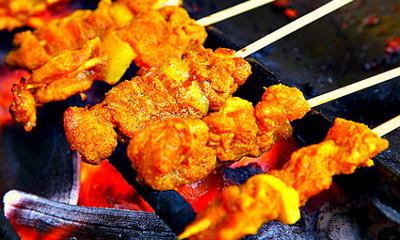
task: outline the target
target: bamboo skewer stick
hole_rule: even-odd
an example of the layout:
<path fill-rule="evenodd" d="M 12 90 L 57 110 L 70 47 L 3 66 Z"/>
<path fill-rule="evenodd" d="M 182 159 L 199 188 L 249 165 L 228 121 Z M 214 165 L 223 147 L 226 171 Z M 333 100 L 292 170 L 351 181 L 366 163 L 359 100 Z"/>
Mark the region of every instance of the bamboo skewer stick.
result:
<path fill-rule="evenodd" d="M 397 116 L 388 121 L 372 129 L 372 131 L 379 135 L 381 137 L 395 130 L 400 127 L 400 115 Z"/>
<path fill-rule="evenodd" d="M 400 76 L 400 67 L 396 68 L 388 71 L 371 77 L 363 80 L 332 91 L 326 93 L 316 97 L 307 100 L 311 108 L 312 108 L 337 99 L 350 94 L 364 89 L 375 85 L 392 79 Z"/>
<path fill-rule="evenodd" d="M 244 58 L 271 44 L 280 39 L 290 34 L 307 25 L 332 12 L 347 4 L 355 0 L 334 0 L 319 8 L 301 17 L 296 20 L 273 32 L 260 39 L 244 48 L 240 50 L 236 53 L 236 56 Z"/>
<path fill-rule="evenodd" d="M 227 19 L 240 14 L 251 10 L 261 6 L 265 5 L 274 1 L 275 0 L 249 0 L 251 1 L 246 1 L 229 8 L 223 10 L 210 15 L 200 19 L 196 21 L 198 25 L 204 26 L 208 26 Z"/>

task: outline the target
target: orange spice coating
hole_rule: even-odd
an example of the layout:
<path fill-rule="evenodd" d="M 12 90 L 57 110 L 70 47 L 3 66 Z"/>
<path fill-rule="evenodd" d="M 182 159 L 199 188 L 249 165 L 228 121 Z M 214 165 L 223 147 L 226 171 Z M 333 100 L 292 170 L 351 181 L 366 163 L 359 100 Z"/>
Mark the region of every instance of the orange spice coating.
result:
<path fill-rule="evenodd" d="M 19 96 L 14 94 L 14 96 L 10 111 L 17 122 L 23 123 L 26 131 L 30 131 L 36 124 L 36 105 L 54 101 L 64 100 L 75 94 L 85 91 L 90 88 L 95 78 L 95 73 L 90 69 L 103 61 L 96 57 L 96 50 L 98 47 L 99 39 L 92 39 L 82 50 L 68 51 L 52 59 L 32 73 L 31 77 L 23 83 L 14 85 L 13 92 L 20 91 L 29 92 L 30 102 L 21 102 Z M 29 103 L 30 112 L 25 110 Z"/>
<path fill-rule="evenodd" d="M 198 147 L 204 147 L 209 146 L 213 150 L 219 161 L 234 161 L 246 156 L 259 156 L 266 147 L 266 143 L 262 143 L 261 147 L 258 145 L 259 135 L 265 135 L 264 130 L 260 130 L 257 124 L 256 117 L 256 111 L 250 102 L 236 97 L 226 99 L 225 105 L 217 112 L 214 112 L 203 118 L 203 122 L 208 126 L 208 141 L 203 143 L 203 145 L 198 144 Z M 180 182 L 176 181 L 167 185 L 163 182 L 158 180 L 161 176 L 168 176 L 174 173 L 176 168 L 185 167 L 176 164 L 168 171 L 153 175 L 151 174 L 153 165 L 149 164 L 148 156 L 143 152 L 140 154 L 131 154 L 132 149 L 141 148 L 141 142 L 137 140 L 130 142 L 128 154 L 134 166 L 140 166 L 140 168 L 136 168 L 139 178 L 155 189 L 159 190 L 174 189 L 181 185 L 172 185 L 193 182 L 202 178 L 208 175 L 209 171 L 196 171 L 197 176 Z M 185 144 L 186 139 L 180 139 L 181 143 L 178 141 L 171 141 L 169 135 L 165 134 L 161 135 L 157 135 L 157 144 L 151 147 L 153 151 L 160 152 L 168 150 L 168 156 L 161 155 L 153 156 L 152 162 L 175 162 L 175 159 L 179 158 L 181 153 L 175 146 L 181 144 Z M 275 94 L 275 100 L 284 106 L 284 99 L 280 99 L 290 92 L 297 93 L 299 90 L 282 85 L 275 85 L 266 90 L 266 94 L 276 93 L 279 89 L 286 94 Z M 152 132 L 158 133 L 169 120 L 162 121 L 152 124 L 152 128 L 146 127 L 138 132 L 143 136 L 152 136 Z M 300 93 L 296 100 L 304 104 L 297 103 L 297 106 L 308 106 L 306 101 Z M 264 108 L 268 108 L 268 105 L 262 103 L 268 99 L 264 97 L 262 102 L 259 103 L 258 111 L 265 111 Z M 304 111 L 296 114 L 299 119 L 308 111 L 308 107 L 302 109 L 297 107 L 296 109 Z M 291 111 L 287 111 L 290 116 L 280 118 L 293 120 L 296 118 Z M 184 128 L 181 133 L 179 129 L 175 129 L 175 135 L 184 134 Z M 191 125 L 190 120 L 180 119 L 188 125 Z M 273 126 L 277 129 L 282 129 L 278 122 Z M 193 161 L 202 162 L 203 158 L 198 158 Z M 269 128 L 274 135 L 274 128 Z M 273 109 L 277 109 L 275 102 Z M 267 143 L 272 145 L 271 140 Z M 279 112 L 285 114 L 284 110 Z M 172 158 L 167 161 L 165 158 Z M 158 125 L 161 129 L 156 129 Z M 272 139 L 278 139 L 277 136 Z M 296 94 L 291 95 L 296 97 Z"/>
<path fill-rule="evenodd" d="M 14 84 L 12 88 L 12 92 L 14 101 L 10 107 L 10 112 L 13 118 L 17 121 L 26 123 L 24 126 L 25 130 L 28 131 L 32 130 L 33 127 L 35 127 L 36 119 L 36 115 L 35 100 L 31 93 L 27 88 L 25 79 L 23 79 L 20 84 Z"/>
<path fill-rule="evenodd" d="M 208 127 L 203 121 L 198 120 L 173 118 L 168 120 L 153 123 L 148 125 L 143 129 L 135 133 L 132 138 L 128 147 L 127 152 L 129 159 L 131 159 L 132 165 L 138 172 L 138 179 L 150 186 L 156 186 L 160 190 L 168 190 L 181 185 L 199 180 L 201 176 L 208 175 L 216 166 L 216 155 L 214 150 L 206 145 L 208 138 Z"/>
<path fill-rule="evenodd" d="M 7 56 L 7 64 L 23 67 L 32 70 L 32 77 L 28 81 L 29 88 L 37 104 L 64 100 L 73 95 L 84 92 L 90 88 L 94 80 L 99 79 L 111 85 L 116 84 L 134 59 L 138 65 L 158 67 L 168 59 L 175 57 L 179 60 L 191 44 L 202 44 L 206 37 L 205 29 L 194 22 L 183 8 L 175 7 L 167 7 L 160 10 L 140 14 L 132 19 L 130 24 L 123 28 L 132 17 L 128 11 L 128 16 L 123 16 L 124 12 L 118 2 L 112 3 L 108 0 L 103 0 L 95 11 L 87 10 L 80 10 L 65 18 L 53 21 L 49 24 L 33 32 L 27 31 L 21 33 L 15 37 L 14 41 L 19 47 Z M 223 94 L 227 95 L 211 88 L 206 93 L 217 95 Z M 211 51 L 210 55 L 216 57 L 205 56 L 201 58 L 210 62 L 210 58 L 219 59 Z M 222 63 L 228 54 L 234 54 L 227 50 L 221 54 Z M 234 80 L 231 76 L 225 83 L 235 86 Z M 226 66 L 217 66 L 218 70 L 224 67 L 234 66 L 238 62 L 233 62 Z M 222 80 L 209 78 L 203 81 L 216 82 Z M 21 122 L 25 125 L 36 125 L 32 122 Z M 19 120 L 34 119 L 33 115 Z M 208 52 L 203 49 L 198 52 Z M 245 60 L 238 60 L 239 64 Z M 15 113 L 14 115 L 20 115 L 23 113 Z M 192 49 L 201 49 L 199 46 Z M 243 68 L 237 72 L 243 72 Z M 213 77 L 218 77 L 214 73 Z"/>
<path fill-rule="evenodd" d="M 114 4 L 109 0 L 102 0 L 99 4 L 97 10 L 77 10 L 70 15 L 63 18 L 52 20 L 47 24 L 33 31 L 26 31 L 16 34 L 13 43 L 16 48 L 9 53 L 6 58 L 6 63 L 11 66 L 24 68 L 33 70 L 41 66 L 64 50 L 76 50 L 81 48 L 91 39 L 101 36 L 108 31 L 120 28 L 118 19 L 118 15 L 113 14 L 113 10 L 118 6 L 115 2 Z"/>
<path fill-rule="evenodd" d="M 129 7 L 130 10 L 134 13 L 144 13 L 152 10 L 156 10 L 163 7 L 168 6 L 179 6 L 182 4 L 182 0 L 120 0 L 118 1 Z"/>
<path fill-rule="evenodd" d="M 209 145 L 213 147 L 216 150 L 219 161 L 235 161 L 246 155 L 253 156 L 258 156 L 260 153 L 256 141 L 258 132 L 258 128 L 254 114 L 254 109 L 251 103 L 245 100 L 235 97 L 227 100 L 225 105 L 217 112 L 213 112 L 203 119 L 210 129 L 210 138 Z"/>
<path fill-rule="evenodd" d="M 39 16 L 48 8 L 52 5 L 56 4 L 60 2 L 64 2 L 68 0 L 6 0 L 0 0 L 0 31 L 6 29 L 11 32 L 13 29 L 25 26 L 29 22 L 30 18 L 34 17 Z"/>
<path fill-rule="evenodd" d="M 129 44 L 137 55 L 134 61 L 138 67 L 159 67 L 168 59 L 172 57 L 176 57 L 180 58 L 185 51 L 192 45 L 203 44 L 207 36 L 205 28 L 199 25 L 192 19 L 189 16 L 185 9 L 173 6 L 163 8 L 158 11 L 151 11 L 135 16 L 125 28 L 118 32 L 118 36 Z"/>
<path fill-rule="evenodd" d="M 270 187 L 277 185 L 270 182 L 254 183 L 255 179 L 275 177 L 281 180 L 287 186 L 278 191 L 283 194 L 287 191 L 286 187 L 295 189 L 298 193 L 298 204 L 290 203 L 286 215 L 289 220 L 285 223 L 294 223 L 300 217 L 294 209 L 305 204 L 308 199 L 326 189 L 331 185 L 333 176 L 339 174 L 351 174 L 359 167 L 368 167 L 373 165 L 371 158 L 388 147 L 388 141 L 379 137 L 365 125 L 338 118 L 322 143 L 313 145 L 299 149 L 292 154 L 290 159 L 281 170 L 275 170 L 268 174 L 262 174 L 251 178 L 242 186 L 229 188 L 223 193 L 223 197 L 197 218 L 183 233 L 184 237 L 194 236 L 190 239 L 233 239 L 239 239 L 246 235 L 256 233 L 258 228 L 266 221 L 278 220 L 283 221 L 273 214 L 279 209 L 269 209 L 269 205 L 279 204 L 274 201 L 283 201 L 278 199 L 269 197 Z M 265 208 L 260 207 L 256 214 L 247 217 L 236 218 L 233 216 L 245 216 L 252 208 L 246 195 L 241 192 L 249 188 L 248 184 L 254 188 L 265 188 L 264 190 L 252 195 L 253 201 L 266 201 Z M 233 210 L 231 206 L 237 206 L 237 199 L 241 199 L 241 207 Z M 233 191 L 238 188 L 242 191 Z M 248 228 L 239 228 L 244 225 Z"/>
<path fill-rule="evenodd" d="M 277 84 L 266 89 L 261 102 L 257 104 L 255 114 L 257 119 L 257 123 L 261 130 L 258 139 L 258 144 L 262 151 L 267 151 L 276 140 L 280 138 L 286 138 L 292 135 L 292 129 L 290 122 L 296 119 L 300 119 L 311 109 L 305 100 L 303 94 L 297 88 L 285 86 L 281 84 Z"/>
<path fill-rule="evenodd" d="M 237 89 L 238 84 L 243 84 L 242 76 L 251 74 L 251 66 L 244 60 L 233 57 L 233 52 L 221 50 L 216 50 L 214 54 L 211 50 L 199 46 L 196 50 L 192 50 L 190 54 L 207 52 L 207 61 L 203 61 L 198 63 L 210 68 L 220 67 L 221 76 L 211 79 L 201 79 L 202 82 L 197 81 L 197 76 L 190 69 L 196 63 L 192 62 L 194 58 L 186 58 L 186 54 L 182 59 L 172 59 L 159 68 L 142 69 L 139 76 L 129 81 L 125 81 L 119 84 L 109 91 L 103 103 L 96 105 L 102 108 L 111 116 L 109 120 L 118 131 L 126 136 L 131 138 L 136 132 L 152 122 L 175 117 L 192 118 L 200 118 L 206 115 L 214 100 L 212 97 L 221 94 L 227 98 L 233 93 L 233 89 Z M 75 130 L 77 128 L 76 121 L 83 128 L 93 123 L 81 120 L 77 121 L 78 116 L 74 115 L 66 114 L 64 119 L 64 123 L 66 134 L 72 149 L 77 150 L 82 154 L 86 161 L 95 164 L 106 158 L 103 156 L 97 156 L 92 151 L 92 147 L 85 148 L 93 141 L 97 141 L 99 138 L 96 131 L 91 132 L 91 137 L 80 136 Z M 228 89 L 229 95 L 214 89 L 207 88 L 207 92 L 201 87 L 207 82 L 214 82 L 219 80 L 234 87 Z M 235 66 L 238 61 L 243 62 L 238 69 L 234 68 L 224 69 L 226 65 L 231 66 Z M 238 74 L 241 71 L 239 79 L 235 78 Z M 97 114 L 90 109 L 90 114 Z M 227 64 L 219 64 L 225 60 Z M 73 111 L 71 107 L 68 111 Z M 229 53 L 224 55 L 220 53 Z M 101 124 L 97 127 L 101 128 Z"/>

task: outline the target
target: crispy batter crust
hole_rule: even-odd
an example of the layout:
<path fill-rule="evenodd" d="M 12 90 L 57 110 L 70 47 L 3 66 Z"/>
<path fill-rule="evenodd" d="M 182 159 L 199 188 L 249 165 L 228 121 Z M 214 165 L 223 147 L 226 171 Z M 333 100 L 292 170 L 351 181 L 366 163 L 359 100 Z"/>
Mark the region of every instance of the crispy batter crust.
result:
<path fill-rule="evenodd" d="M 113 151 L 117 145 L 117 135 L 113 128 L 113 125 L 108 121 L 107 114 L 102 114 L 102 109 L 97 107 L 89 110 L 85 108 L 71 107 L 64 114 L 64 118 L 65 120 L 64 125 L 68 142 L 70 142 L 71 149 L 75 150 L 79 152 L 85 150 L 85 160 L 92 164 L 100 164 L 99 159 L 107 158 Z M 86 141 L 90 138 L 90 142 Z"/>

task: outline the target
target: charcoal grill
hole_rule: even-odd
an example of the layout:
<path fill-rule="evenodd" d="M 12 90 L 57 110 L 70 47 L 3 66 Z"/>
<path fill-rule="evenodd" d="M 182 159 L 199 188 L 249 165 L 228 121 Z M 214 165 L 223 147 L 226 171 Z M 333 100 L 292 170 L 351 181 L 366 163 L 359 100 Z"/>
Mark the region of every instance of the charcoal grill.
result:
<path fill-rule="evenodd" d="M 25 216 L 33 214 L 21 205 L 13 205 L 15 212 L 25 225 L 33 227 L 39 225 L 41 231 L 49 231 L 59 227 L 67 233 L 66 237 L 76 237 L 80 239 L 103 239 L 107 236 L 124 239 L 174 238 L 174 233 L 180 233 L 187 224 L 194 219 L 195 214 L 190 205 L 175 191 L 158 192 L 135 182 L 135 174 L 126 158 L 124 146 L 120 145 L 110 161 L 122 174 L 126 179 L 150 204 L 155 210 L 158 217 L 153 214 L 139 214 L 132 212 L 117 210 L 87 209 L 75 206 L 79 189 L 79 166 L 77 158 L 69 149 L 62 128 L 62 114 L 69 105 L 85 106 L 90 100 L 83 102 L 77 97 L 73 97 L 62 103 L 53 103 L 40 110 L 37 129 L 31 134 L 24 133 L 21 127 L 13 125 L 5 126 L 1 133 L 1 153 L 0 161 L 4 167 L 0 171 L 0 191 L 1 195 L 11 189 L 17 189 L 23 192 L 11 192 L 11 196 L 18 196 L 26 205 L 37 207 L 39 213 L 30 219 Z M 342 23 L 348 23 L 347 27 L 354 30 L 370 8 L 378 10 L 379 14 L 391 12 L 386 8 L 376 8 L 376 1 L 368 0 L 351 5 L 333 16 L 327 17 L 269 47 L 247 59 L 252 65 L 254 73 L 246 84 L 240 88 L 236 95 L 254 102 L 259 101 L 264 87 L 281 82 L 299 87 L 307 98 L 389 68 L 399 63 L 394 61 L 378 66 L 372 71 L 365 71 L 364 63 L 384 56 L 377 49 L 366 50 L 364 45 L 384 47 L 382 37 L 369 41 L 362 40 L 366 36 L 375 36 L 366 29 L 358 30 L 368 32 L 359 32 L 343 29 Z M 345 189 L 351 199 L 346 207 L 359 209 L 372 208 L 375 214 L 389 224 L 385 231 L 391 230 L 384 237 L 399 236 L 400 212 L 398 185 L 400 176 L 400 131 L 398 130 L 387 136 L 392 144 L 390 149 L 376 158 L 377 167 L 371 170 L 358 171 L 357 175 L 336 178 L 336 183 Z M 308 145 L 322 140 L 331 124 L 332 117 L 340 116 L 366 123 L 374 126 L 398 114 L 400 99 L 400 87 L 398 79 L 393 81 L 348 97 L 318 109 L 325 114 L 314 111 L 295 123 L 295 136 L 300 144 Z M 234 42 L 242 46 L 288 21 L 268 5 L 227 22 L 216 25 L 225 32 L 223 33 L 212 27 L 208 28 L 209 36 L 206 46 L 211 48 L 222 47 L 239 48 Z M 265 239 L 271 234 L 289 239 L 293 238 L 293 232 L 305 231 L 304 237 L 316 237 L 320 236 L 311 229 L 306 229 L 318 223 L 315 214 L 303 210 L 303 220 L 294 226 L 287 226 L 277 223 L 265 224 L 258 234 L 248 239 Z M 186 8 L 195 16 L 215 12 L 217 6 L 223 8 L 239 1 L 219 1 L 205 4 L 201 1 L 186 1 Z M 293 7 L 304 13 L 326 1 L 293 1 Z M 0 38 L 2 54 L 9 49 L 12 35 L 2 32 Z M 332 222 L 341 226 L 353 226 L 355 221 L 346 217 L 332 217 Z M 241 170 L 240 176 L 245 179 L 258 171 L 249 167 Z M 106 92 L 110 87 L 98 83 L 95 87 L 98 92 Z M 147 225 L 123 225 L 148 218 Z M 84 217 L 97 218 L 103 216 L 97 223 L 83 221 Z M 62 228 L 66 221 L 78 222 L 74 227 Z M 10 239 L 16 238 L 8 227 L 7 234 Z M 77 211 L 77 217 L 68 215 L 67 211 Z M 396 7 L 396 1 L 385 1 L 391 6 Z M 127 71 L 126 78 L 131 77 L 135 71 Z M 46 211 L 57 213 L 51 217 L 45 215 Z M 124 221 L 117 222 L 113 221 L 120 215 Z M 101 226 L 101 231 L 93 232 L 94 227 Z M 344 215 L 345 210 L 335 210 Z M 358 204 L 366 200 L 366 205 Z M 324 208 L 334 208 L 325 204 Z"/>

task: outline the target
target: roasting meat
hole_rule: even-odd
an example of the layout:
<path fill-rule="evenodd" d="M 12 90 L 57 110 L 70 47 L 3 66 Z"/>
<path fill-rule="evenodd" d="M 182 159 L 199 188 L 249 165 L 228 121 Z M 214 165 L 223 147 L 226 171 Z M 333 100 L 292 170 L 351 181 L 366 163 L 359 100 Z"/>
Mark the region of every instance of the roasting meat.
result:
<path fill-rule="evenodd" d="M 135 62 L 138 67 L 159 67 L 168 59 L 172 57 L 176 57 L 180 58 L 185 51 L 192 45 L 203 44 L 207 36 L 205 29 L 194 21 L 188 14 L 185 9 L 178 7 L 166 7 L 156 11 L 151 11 L 140 14 L 133 18 L 127 26 L 118 32 L 119 37 L 130 44 L 136 54 Z"/>
<path fill-rule="evenodd" d="M 132 13 L 125 7 L 117 2 L 113 3 L 109 0 L 102 0 L 99 4 L 97 10 L 78 10 L 66 17 L 59 19 L 54 19 L 47 24 L 33 31 L 26 31 L 16 34 L 13 42 L 15 49 L 10 52 L 6 58 L 7 65 L 23 68 L 30 70 L 34 70 L 41 66 L 51 59 L 66 50 L 77 50 L 83 47 L 88 41 L 97 37 L 102 37 L 107 31 L 121 28 L 127 24 L 132 17 Z"/>
<path fill-rule="evenodd" d="M 275 220 L 290 224 L 296 222 L 300 216 L 298 207 L 304 205 L 309 198 L 330 187 L 333 175 L 342 174 L 351 174 L 359 167 L 368 167 L 373 165 L 371 158 L 388 147 L 388 141 L 379 137 L 365 125 L 337 118 L 333 126 L 329 131 L 324 141 L 320 143 L 299 149 L 292 154 L 290 159 L 281 170 L 275 170 L 267 174 L 263 174 L 250 178 L 244 185 L 229 187 L 224 191 L 221 198 L 197 218 L 181 235 L 182 239 L 193 235 L 192 239 L 239 239 L 246 235 L 256 233 L 259 227 L 265 222 Z M 296 189 L 298 202 L 285 205 L 285 200 L 275 196 L 281 196 L 288 192 L 288 189 Z M 279 179 L 283 185 L 279 185 L 269 180 L 271 177 Z M 250 215 L 257 206 L 257 215 Z M 278 206 L 289 206 L 286 209 Z"/>
<path fill-rule="evenodd" d="M 164 119 L 179 117 L 195 119 L 205 116 L 209 110 L 218 110 L 222 102 L 229 98 L 251 73 L 251 66 L 243 59 L 234 57 L 234 51 L 220 48 L 215 51 L 198 46 L 195 50 L 191 50 L 181 58 L 172 58 L 159 68 L 142 69 L 138 76 L 129 81 L 125 81 L 119 84 L 107 93 L 105 100 L 91 109 L 69 108 L 65 114 L 64 125 L 67 137 L 72 149 L 78 151 L 88 163 L 97 164 L 108 156 L 95 153 L 99 152 L 103 153 L 112 151 L 117 142 L 113 138 L 106 141 L 108 145 L 93 147 L 99 143 L 91 142 L 99 139 L 97 131 L 76 130 L 78 129 L 91 128 L 101 129 L 109 127 L 109 123 L 121 133 L 131 139 L 136 132 L 150 123 Z M 83 113 L 94 115 L 90 119 L 99 119 L 98 112 L 102 113 L 100 118 L 106 119 L 107 124 L 101 121 L 85 121 L 79 115 Z M 194 71 L 193 69 L 210 69 L 210 73 Z M 86 131 L 83 135 L 79 134 L 80 131 Z M 99 147 L 105 147 L 101 151 Z"/>
<path fill-rule="evenodd" d="M 232 161 L 237 160 L 246 155 L 255 156 L 259 156 L 259 150 L 257 144 L 257 140 L 258 128 L 254 114 L 254 109 L 251 103 L 240 98 L 235 97 L 227 100 L 225 105 L 217 112 L 212 113 L 203 119 L 210 129 L 210 138 L 209 145 L 214 148 L 220 161 Z"/>
<path fill-rule="evenodd" d="M 120 2 L 124 4 L 129 7 L 129 8 L 134 14 L 148 12 L 152 10 L 156 10 L 167 6 L 179 6 L 182 4 L 182 0 L 117 0 Z"/>
<path fill-rule="evenodd" d="M 38 17 L 42 14 L 52 5 L 56 4 L 60 2 L 65 2 L 68 0 L 0 0 L 0 31 L 5 30 L 11 31 L 16 28 L 22 27 L 26 25 L 33 25 L 32 23 L 34 18 Z"/>
<path fill-rule="evenodd" d="M 183 52 L 190 48 L 197 49 L 197 44 L 202 44 L 207 36 L 204 28 L 198 25 L 192 20 L 184 9 L 177 7 L 166 7 L 158 11 L 153 11 L 139 14 L 133 18 L 131 13 L 124 14 L 127 10 L 118 2 L 111 3 L 107 0 L 103 0 L 95 11 L 87 10 L 80 10 L 65 18 L 53 21 L 48 25 L 32 32 L 28 31 L 17 34 L 13 42 L 19 47 L 7 56 L 8 64 L 32 70 L 32 77 L 26 80 L 26 85 L 36 101 L 32 105 L 41 105 L 45 103 L 64 100 L 73 95 L 84 92 L 90 88 L 94 80 L 101 80 L 111 85 L 116 84 L 128 68 L 133 60 L 140 66 L 153 67 L 158 67 L 168 59 L 182 57 Z M 211 76 L 201 76 L 204 81 L 199 81 L 199 85 L 205 89 L 207 94 L 214 94 L 214 102 L 221 101 L 231 93 L 227 89 L 235 86 L 222 84 L 218 86 L 204 85 L 205 80 L 211 83 L 221 82 L 221 79 L 209 80 L 220 75 L 211 72 Z M 186 59 L 197 58 L 189 61 L 201 60 L 206 62 L 216 54 L 208 51 L 201 51 L 202 55 L 188 51 Z M 36 119 L 35 111 L 29 116 L 17 118 L 23 124 L 28 132 L 37 124 L 32 120 Z M 227 68 L 239 68 L 238 74 L 244 70 L 240 69 L 241 60 L 225 66 Z M 223 56 L 233 54 L 229 50 L 218 50 L 217 55 Z M 22 116 L 25 112 L 12 112 L 13 116 Z M 220 69 L 222 62 L 216 62 L 216 69 Z M 14 107 L 10 111 L 19 111 L 20 107 Z M 194 68 L 201 64 L 189 66 Z M 226 94 L 218 99 L 220 94 Z M 233 74 L 237 79 L 241 77 Z M 232 83 L 229 79 L 226 83 Z M 17 106 L 18 102 L 12 104 Z M 219 92 L 215 93 L 214 89 Z"/>
<path fill-rule="evenodd" d="M 245 156 L 258 156 L 270 148 L 274 141 L 280 138 L 284 138 L 289 136 L 280 134 L 280 130 L 290 128 L 284 132 L 291 132 L 290 121 L 301 118 L 309 111 L 309 106 L 301 93 L 298 89 L 289 87 L 279 84 L 266 89 L 263 99 L 254 109 L 251 103 L 238 97 L 229 98 L 219 111 L 214 112 L 203 118 L 203 122 L 208 126 L 208 141 L 201 143 L 196 146 L 200 148 L 211 147 L 214 155 L 220 162 L 234 161 L 238 160 Z M 165 171 L 155 175 L 150 174 L 152 167 L 149 163 L 148 156 L 142 152 L 133 150 L 143 148 L 141 141 L 132 139 L 128 148 L 128 155 L 138 173 L 138 179 L 155 189 L 160 190 L 174 189 L 185 183 L 194 182 L 207 176 L 210 171 L 196 171 L 197 175 L 185 178 L 181 182 L 175 181 L 159 181 L 160 178 L 165 179 L 174 174 L 177 168 L 184 168 L 189 170 L 191 167 L 184 163 L 175 162 L 181 155 L 181 150 L 174 147 L 180 144 L 185 145 L 187 140 L 182 138 L 175 141 L 169 141 L 170 136 L 166 134 L 159 135 L 158 131 L 161 131 L 168 120 L 161 120 L 141 129 L 138 134 L 141 136 L 157 136 L 157 141 L 165 144 L 153 144 L 151 148 L 153 152 L 162 152 L 167 148 L 169 155 L 152 155 L 152 162 L 170 162 L 174 164 L 170 171 Z M 193 159 L 193 167 L 197 168 L 198 164 L 203 164 L 204 158 Z M 266 119 L 257 119 L 257 116 L 267 117 L 272 116 L 267 129 L 265 126 Z M 185 135 L 186 129 L 174 129 L 176 135 Z M 265 135 L 272 136 L 267 142 L 262 142 Z M 204 134 L 202 129 L 193 127 L 193 131 L 202 131 L 197 134 Z M 289 94 L 293 98 L 290 100 L 285 100 Z M 182 119 L 189 126 L 191 121 Z M 282 115 L 278 118 L 276 117 L 277 113 Z M 268 111 L 268 115 L 264 113 Z M 175 150 L 175 154 L 171 153 Z M 170 157 L 171 159 L 165 160 Z"/>
<path fill-rule="evenodd" d="M 264 94 L 261 102 L 257 104 L 255 114 L 260 131 L 258 138 L 258 144 L 262 152 L 268 151 L 272 145 L 277 139 L 290 137 L 292 133 L 292 128 L 290 124 L 293 120 L 300 119 L 310 110 L 310 108 L 301 91 L 293 87 L 289 87 L 279 84 L 267 88 Z"/>
<path fill-rule="evenodd" d="M 143 130 L 134 133 L 128 148 L 128 156 L 132 161 L 132 165 L 140 174 L 143 179 L 139 179 L 151 186 L 158 186 L 159 190 L 171 189 L 178 186 L 198 180 L 202 176 L 208 175 L 216 166 L 216 155 L 214 149 L 206 145 L 209 138 L 208 126 L 202 120 L 173 118 L 166 120 L 147 125 Z"/>

